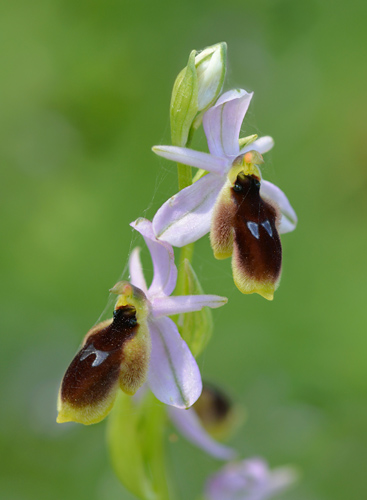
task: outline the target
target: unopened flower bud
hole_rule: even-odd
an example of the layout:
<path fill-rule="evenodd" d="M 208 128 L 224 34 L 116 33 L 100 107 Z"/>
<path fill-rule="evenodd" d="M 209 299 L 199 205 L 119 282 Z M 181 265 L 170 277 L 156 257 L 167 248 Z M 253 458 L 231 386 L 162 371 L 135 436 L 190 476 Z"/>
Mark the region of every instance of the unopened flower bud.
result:
<path fill-rule="evenodd" d="M 198 83 L 198 108 L 199 112 L 205 111 L 210 105 L 214 103 L 219 96 L 223 86 L 226 70 L 226 54 L 227 46 L 225 42 L 224 42 L 208 47 L 199 53 L 195 58 L 195 66 L 197 71 Z"/>
<path fill-rule="evenodd" d="M 175 82 L 172 93 L 171 104 L 171 133 L 173 146 L 186 146 L 192 126 L 196 129 L 201 123 L 202 115 L 216 100 L 219 96 L 222 89 L 226 71 L 226 43 L 223 42 L 209 47 L 198 53 L 192 51 L 189 58 L 187 66 L 180 72 Z"/>

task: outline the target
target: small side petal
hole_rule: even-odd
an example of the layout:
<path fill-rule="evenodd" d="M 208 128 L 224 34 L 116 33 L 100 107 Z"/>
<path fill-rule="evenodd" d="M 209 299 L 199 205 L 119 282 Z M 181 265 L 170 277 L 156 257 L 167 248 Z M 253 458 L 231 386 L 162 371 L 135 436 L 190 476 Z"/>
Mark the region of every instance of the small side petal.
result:
<path fill-rule="evenodd" d="M 210 153 L 215 156 L 220 157 L 230 157 L 239 155 L 239 135 L 242 123 L 252 98 L 252 93 L 248 93 L 242 89 L 236 89 L 225 93 L 218 100 L 215 105 L 208 110 L 204 115 L 203 120 L 203 125 L 207 139 Z"/>
<path fill-rule="evenodd" d="M 165 202 L 157 212 L 153 219 L 153 229 L 157 238 L 168 242 L 174 246 L 181 247 L 197 240 L 209 232 L 212 211 L 218 194 L 224 182 L 224 179 L 213 174 L 209 173 L 190 186 L 182 190 Z"/>
<path fill-rule="evenodd" d="M 286 195 L 280 188 L 268 181 L 263 180 L 261 184 L 260 195 L 266 199 L 273 201 L 279 209 L 281 213 L 281 217 L 280 222 L 278 229 L 279 233 L 282 234 L 293 231 L 296 227 L 298 220 L 297 216 Z"/>
<path fill-rule="evenodd" d="M 274 145 L 274 141 L 272 137 L 268 136 L 264 136 L 249 144 L 244 147 L 240 150 L 240 154 L 243 154 L 251 150 L 254 150 L 262 154 L 266 153 L 272 149 Z"/>
<path fill-rule="evenodd" d="M 149 329 L 151 334 L 152 344 L 152 348 L 148 379 L 149 385 L 152 391 L 157 398 L 164 403 L 170 405 L 183 409 L 190 407 L 197 400 L 201 393 L 202 389 L 202 383 L 199 368 L 187 345 L 179 334 L 177 327 L 171 319 L 164 317 L 159 319 L 149 321 Z"/>
<path fill-rule="evenodd" d="M 152 306 L 153 316 L 156 317 L 166 316 L 200 310 L 204 307 L 217 308 L 222 306 L 227 303 L 228 299 L 224 297 L 213 295 L 188 295 L 186 296 L 173 296 L 153 299 Z"/>
<path fill-rule="evenodd" d="M 177 269 L 174 262 L 174 253 L 170 244 L 164 241 L 157 239 L 153 231 L 152 222 L 144 218 L 140 218 L 130 224 L 135 229 L 142 234 L 150 252 L 153 264 L 154 271 L 154 275 L 152 283 L 149 289 L 149 293 L 153 295 L 156 293 L 170 295 L 173 291 L 176 285 L 177 277 Z"/>
<path fill-rule="evenodd" d="M 220 175 L 224 174 L 228 165 L 228 161 L 224 158 L 217 157 L 207 153 L 196 151 L 191 149 L 172 146 L 154 146 L 152 149 L 154 153 L 165 158 L 182 164 L 187 165 Z"/>
<path fill-rule="evenodd" d="M 223 460 L 229 460 L 235 458 L 236 454 L 237 454 L 235 450 L 216 441 L 211 437 L 203 427 L 194 409 L 190 408 L 187 410 L 183 410 L 173 407 L 169 407 L 169 414 L 173 422 L 182 435 L 193 444 L 202 449 L 214 457 Z"/>
<path fill-rule="evenodd" d="M 137 247 L 132 250 L 129 261 L 130 283 L 139 288 L 146 294 L 147 290 L 147 287 L 144 276 L 140 256 L 140 249 L 141 248 Z"/>

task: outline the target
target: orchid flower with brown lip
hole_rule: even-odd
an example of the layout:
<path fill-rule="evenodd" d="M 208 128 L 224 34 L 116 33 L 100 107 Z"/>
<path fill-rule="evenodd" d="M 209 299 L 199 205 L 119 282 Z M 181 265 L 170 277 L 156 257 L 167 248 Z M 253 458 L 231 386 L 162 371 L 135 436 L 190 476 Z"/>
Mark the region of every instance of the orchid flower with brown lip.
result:
<path fill-rule="evenodd" d="M 203 125 L 210 153 L 199 152 L 188 148 L 169 146 L 154 146 L 153 151 L 157 154 L 171 160 L 210 172 L 169 199 L 157 212 L 153 219 L 153 230 L 158 238 L 174 246 L 181 247 L 197 240 L 210 231 L 210 238 L 215 257 L 220 259 L 232 256 L 232 266 L 235 285 L 244 293 L 257 293 L 271 300 L 280 280 L 282 254 L 279 234 L 291 231 L 296 227 L 297 217 L 285 194 L 275 185 L 262 179 L 260 166 L 263 162 L 262 154 L 270 150 L 273 145 L 273 139 L 268 136 L 257 139 L 257 135 L 243 139 L 239 139 L 241 125 L 253 95 L 240 88 L 224 93 L 213 106 L 203 116 Z"/>
<path fill-rule="evenodd" d="M 132 252 L 129 263 L 131 283 L 124 281 L 118 282 L 110 291 L 118 295 L 113 318 L 94 326 L 87 334 L 81 347 L 64 375 L 59 394 L 58 405 L 58 423 L 73 421 L 85 424 L 92 424 L 101 421 L 109 412 L 113 405 L 119 388 L 129 395 L 134 395 L 146 380 L 154 395 L 162 402 L 180 408 L 189 408 L 199 397 L 202 390 L 201 376 L 196 361 L 186 343 L 181 337 L 175 324 L 168 316 L 199 310 L 206 306 L 216 308 L 226 304 L 227 298 L 214 295 L 202 295 L 170 296 L 176 286 L 177 274 L 172 246 L 166 242 L 157 240 L 153 232 L 151 222 L 141 218 L 131 224 L 143 236 L 151 255 L 154 271 L 152 283 L 147 287 L 144 277 L 138 248 Z"/>

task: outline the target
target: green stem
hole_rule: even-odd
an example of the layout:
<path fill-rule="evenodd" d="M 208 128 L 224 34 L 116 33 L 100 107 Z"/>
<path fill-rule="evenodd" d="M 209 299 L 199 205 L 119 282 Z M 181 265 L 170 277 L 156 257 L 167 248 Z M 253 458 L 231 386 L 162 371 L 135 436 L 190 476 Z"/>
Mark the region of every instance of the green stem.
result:
<path fill-rule="evenodd" d="M 178 268 L 178 275 L 176 289 L 176 295 L 187 295 L 187 282 L 185 272 L 185 267 L 184 263 L 186 258 L 191 264 L 194 250 L 194 242 L 183 247 L 180 252 Z"/>
<path fill-rule="evenodd" d="M 178 163 L 177 165 L 178 171 L 178 181 L 179 191 L 191 185 L 192 183 L 192 170 L 191 166 L 189 166 L 182 164 Z M 195 128 L 191 127 L 185 146 L 185 147 L 189 147 L 193 138 L 194 129 Z M 174 144 L 175 146 L 180 145 L 178 144 Z"/>
<path fill-rule="evenodd" d="M 176 289 L 176 295 L 186 295 L 187 293 L 186 287 L 187 283 L 185 273 L 185 269 L 184 262 L 186 258 L 191 264 L 192 260 L 194 251 L 194 243 L 191 243 L 182 248 L 180 253 L 178 269 L 178 275 Z M 178 171 L 178 181 L 179 191 L 191 185 L 192 183 L 192 168 L 186 165 L 178 163 L 177 165 Z M 184 147 L 189 147 L 192 141 L 194 133 L 196 129 L 194 126 L 192 126 L 189 133 L 187 141 Z"/>
<path fill-rule="evenodd" d="M 185 246 L 181 250 L 179 260 L 178 271 L 178 275 L 176 289 L 176 295 L 183 295 L 187 294 L 186 287 L 186 280 L 184 262 L 186 258 L 190 263 L 192 262 L 194 247 L 194 242 Z M 192 183 L 192 171 L 191 167 L 183 164 L 178 164 L 178 179 L 179 191 L 191 185 Z"/>
<path fill-rule="evenodd" d="M 178 172 L 178 182 L 179 190 L 181 190 L 191 185 L 192 183 L 192 170 L 190 166 L 185 165 L 181 164 L 177 164 Z"/>

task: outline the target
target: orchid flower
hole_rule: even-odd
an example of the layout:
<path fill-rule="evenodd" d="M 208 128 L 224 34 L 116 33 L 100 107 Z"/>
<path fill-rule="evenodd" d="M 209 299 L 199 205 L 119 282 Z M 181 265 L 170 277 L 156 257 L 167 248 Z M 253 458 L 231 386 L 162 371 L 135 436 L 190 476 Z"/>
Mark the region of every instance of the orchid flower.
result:
<path fill-rule="evenodd" d="M 241 125 L 253 95 L 241 89 L 228 91 L 220 97 L 214 106 L 207 110 L 202 119 L 210 153 L 199 152 L 187 148 L 171 146 L 156 146 L 152 149 L 156 154 L 179 163 L 199 168 L 208 173 L 169 199 L 157 212 L 153 220 L 153 229 L 156 236 L 174 246 L 181 247 L 197 240 L 210 231 L 211 244 L 216 258 L 221 259 L 232 256 L 232 266 L 235 284 L 242 293 L 257 293 L 271 300 L 280 280 L 281 264 L 281 246 L 278 233 L 285 233 L 291 231 L 296 227 L 297 217 L 285 194 L 275 185 L 262 179 L 259 165 L 264 162 L 261 155 L 273 148 L 273 139 L 268 136 L 257 139 L 256 135 L 243 139 L 239 139 Z"/>
<path fill-rule="evenodd" d="M 61 385 L 58 404 L 58 422 L 74 421 L 86 424 L 96 423 L 103 419 L 111 410 L 119 387 L 128 394 L 132 395 L 142 386 L 146 379 L 154 395 L 162 402 L 180 408 L 188 408 L 198 399 L 202 390 L 201 376 L 196 362 L 187 345 L 181 337 L 174 322 L 166 316 L 199 310 L 206 306 L 213 308 L 219 307 L 228 302 L 226 298 L 213 295 L 193 295 L 169 297 L 176 285 L 177 269 L 174 263 L 173 249 L 170 244 L 157 240 L 153 232 L 151 222 L 145 219 L 139 219 L 130 225 L 142 234 L 149 249 L 153 263 L 154 273 L 152 284 L 147 289 L 137 248 L 132 252 L 129 263 L 131 283 L 124 281 L 118 282 L 110 291 L 118 295 L 113 318 L 97 325 L 88 332 L 82 346 L 67 370 Z"/>
<path fill-rule="evenodd" d="M 236 420 L 237 416 L 233 410 L 233 406 L 226 395 L 216 387 L 204 383 L 202 392 L 199 398 L 191 408 L 184 410 L 170 406 L 168 409 L 168 413 L 172 421 L 181 434 L 194 445 L 200 448 L 215 458 L 222 460 L 229 460 L 235 458 L 237 454 L 235 450 L 217 441 L 213 436 L 228 434 L 228 430 L 237 424 Z"/>
<path fill-rule="evenodd" d="M 270 471 L 267 464 L 262 460 L 257 458 L 253 458 L 236 463 L 229 463 L 218 473 L 209 478 L 206 487 L 206 500 L 266 500 L 278 493 L 285 490 L 289 486 L 296 480 L 296 473 L 291 467 L 283 467 Z"/>

